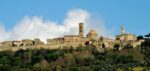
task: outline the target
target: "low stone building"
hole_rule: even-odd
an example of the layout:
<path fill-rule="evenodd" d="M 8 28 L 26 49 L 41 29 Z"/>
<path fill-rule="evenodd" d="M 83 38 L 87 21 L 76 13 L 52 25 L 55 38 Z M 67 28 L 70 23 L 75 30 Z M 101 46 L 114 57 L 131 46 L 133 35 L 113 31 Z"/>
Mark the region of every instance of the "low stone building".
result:
<path fill-rule="evenodd" d="M 53 39 L 47 39 L 47 44 L 52 45 L 60 45 L 64 44 L 64 38 L 55 38 Z"/>
<path fill-rule="evenodd" d="M 22 41 L 13 41 L 13 46 L 19 46 L 23 45 Z"/>
<path fill-rule="evenodd" d="M 134 41 L 136 40 L 136 36 L 133 34 L 129 34 L 125 33 L 125 30 L 123 26 L 121 28 L 121 34 L 116 36 L 116 40 L 120 40 L 121 42 Z"/>
<path fill-rule="evenodd" d="M 113 48 L 115 43 L 115 40 L 113 39 L 101 37 L 99 39 L 100 46 L 104 48 Z"/>
<path fill-rule="evenodd" d="M 5 42 L 1 42 L 1 47 L 12 47 L 13 45 L 13 41 L 3 41 Z"/>
<path fill-rule="evenodd" d="M 22 39 L 23 46 L 32 45 L 34 45 L 33 40 L 28 39 L 24 39 L 23 41 Z"/>
<path fill-rule="evenodd" d="M 43 45 L 45 43 L 43 42 L 38 38 L 36 38 L 35 40 L 34 38 L 33 44 L 36 45 Z"/>
<path fill-rule="evenodd" d="M 68 35 L 64 36 L 64 45 L 67 46 L 74 46 L 72 47 L 82 45 L 82 38 L 77 35 Z"/>
<path fill-rule="evenodd" d="M 143 40 L 139 40 L 137 41 L 131 42 L 131 46 L 133 46 L 133 48 L 138 47 L 142 46 L 140 45 L 145 41 Z"/>
<path fill-rule="evenodd" d="M 136 40 L 136 36 L 132 34 L 120 34 L 122 35 L 117 35 L 116 38 L 116 40 L 125 41 L 132 41 Z"/>
<path fill-rule="evenodd" d="M 52 45 L 60 45 L 60 48 L 62 46 L 67 47 L 71 47 L 69 46 L 74 47 L 76 47 L 80 45 L 84 45 L 82 43 L 82 37 L 80 37 L 77 35 L 66 35 L 62 38 L 58 38 L 50 39 L 47 40 L 47 44 Z"/>

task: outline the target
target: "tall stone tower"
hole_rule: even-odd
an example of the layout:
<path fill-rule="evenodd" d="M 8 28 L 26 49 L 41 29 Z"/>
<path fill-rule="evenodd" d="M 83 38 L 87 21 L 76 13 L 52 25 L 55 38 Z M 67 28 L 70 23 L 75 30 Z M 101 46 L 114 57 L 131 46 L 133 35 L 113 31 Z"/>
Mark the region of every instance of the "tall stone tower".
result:
<path fill-rule="evenodd" d="M 124 26 L 121 26 L 121 32 L 120 30 L 121 34 L 125 34 L 125 30 Z"/>
<path fill-rule="evenodd" d="M 83 23 L 79 23 L 79 36 L 82 37 L 83 37 Z"/>

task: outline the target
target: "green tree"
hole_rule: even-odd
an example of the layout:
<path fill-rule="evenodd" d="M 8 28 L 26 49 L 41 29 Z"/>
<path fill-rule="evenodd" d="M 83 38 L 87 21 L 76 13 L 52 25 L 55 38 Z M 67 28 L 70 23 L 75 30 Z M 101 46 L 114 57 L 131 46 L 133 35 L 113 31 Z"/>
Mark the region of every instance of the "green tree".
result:
<path fill-rule="evenodd" d="M 137 40 L 140 40 L 145 38 L 141 35 L 139 36 L 137 36 Z"/>
<path fill-rule="evenodd" d="M 150 37 L 150 33 L 149 33 L 144 36 L 148 38 Z"/>

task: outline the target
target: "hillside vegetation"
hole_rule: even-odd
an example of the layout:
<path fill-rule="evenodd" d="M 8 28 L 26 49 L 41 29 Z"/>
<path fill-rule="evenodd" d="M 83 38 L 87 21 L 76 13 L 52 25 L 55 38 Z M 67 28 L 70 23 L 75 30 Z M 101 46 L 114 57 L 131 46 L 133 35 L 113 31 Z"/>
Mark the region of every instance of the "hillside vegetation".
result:
<path fill-rule="evenodd" d="M 39 50 L 20 50 L 16 52 L 8 51 L 0 52 L 0 71 L 135 71 L 150 70 L 150 41 L 148 40 L 146 40 L 141 46 L 141 48 L 131 48 L 133 47 L 124 48 L 124 49 L 120 51 L 116 50 L 110 50 L 103 53 L 98 52 L 94 47 L 90 47 L 90 46 L 83 47 L 81 46 L 76 49 L 68 49 L 50 50 L 43 50 L 45 49 Z"/>

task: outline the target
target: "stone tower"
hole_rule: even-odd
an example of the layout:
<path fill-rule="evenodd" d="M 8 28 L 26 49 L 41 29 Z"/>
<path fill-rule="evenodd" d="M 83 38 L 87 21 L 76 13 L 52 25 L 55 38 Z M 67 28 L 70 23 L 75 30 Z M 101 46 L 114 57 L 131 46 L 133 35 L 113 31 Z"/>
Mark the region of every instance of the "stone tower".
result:
<path fill-rule="evenodd" d="M 121 34 L 125 34 L 125 30 L 124 26 L 121 26 Z"/>
<path fill-rule="evenodd" d="M 82 37 L 83 37 L 83 23 L 79 23 L 79 36 Z"/>

